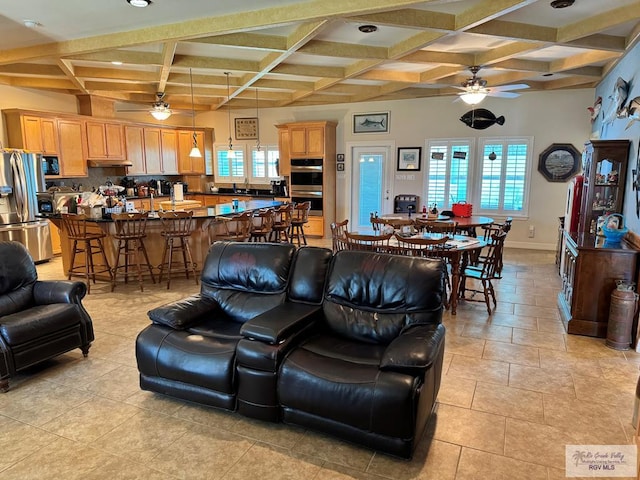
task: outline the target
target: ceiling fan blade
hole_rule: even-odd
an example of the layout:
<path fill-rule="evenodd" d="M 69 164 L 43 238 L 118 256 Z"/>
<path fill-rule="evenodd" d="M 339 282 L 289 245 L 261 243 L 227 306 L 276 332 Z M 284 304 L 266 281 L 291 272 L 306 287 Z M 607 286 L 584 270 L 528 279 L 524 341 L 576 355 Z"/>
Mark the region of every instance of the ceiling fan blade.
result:
<path fill-rule="evenodd" d="M 500 98 L 516 98 L 520 96 L 520 94 L 518 93 L 499 91 L 489 91 L 488 96 Z"/>
<path fill-rule="evenodd" d="M 495 86 L 491 87 L 491 90 L 496 91 L 503 91 L 518 90 L 530 88 L 529 85 L 525 84 L 513 84 L 511 85 L 507 85 Z"/>

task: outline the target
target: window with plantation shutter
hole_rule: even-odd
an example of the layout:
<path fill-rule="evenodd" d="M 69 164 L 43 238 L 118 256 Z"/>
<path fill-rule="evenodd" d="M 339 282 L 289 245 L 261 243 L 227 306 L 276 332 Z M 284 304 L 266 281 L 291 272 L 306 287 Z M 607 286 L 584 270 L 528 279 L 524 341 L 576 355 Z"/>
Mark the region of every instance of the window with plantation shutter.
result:
<path fill-rule="evenodd" d="M 479 154 L 477 159 L 480 173 L 479 186 L 475 201 L 479 208 L 474 207 L 474 213 L 484 213 L 490 215 L 508 215 L 525 216 L 528 211 L 528 196 L 530 179 L 531 151 L 532 142 L 531 138 L 506 138 L 492 139 L 486 138 L 480 140 Z"/>
<path fill-rule="evenodd" d="M 261 146 L 260 151 L 255 147 L 252 148 L 251 157 L 252 162 L 251 169 L 253 182 L 258 183 L 266 183 L 273 178 L 278 177 L 278 162 L 279 154 L 278 147 L 269 145 L 265 146 Z"/>
<path fill-rule="evenodd" d="M 426 163 L 427 181 L 426 204 L 431 205 L 436 204 L 439 210 L 450 210 L 453 203 L 464 201 L 468 201 L 470 174 L 470 163 L 471 148 L 473 143 L 471 139 L 437 139 L 428 142 Z"/>
<path fill-rule="evenodd" d="M 234 149 L 234 154 L 232 158 L 229 157 L 227 147 L 222 145 L 216 147 L 216 154 L 215 171 L 216 179 L 220 181 L 239 182 L 243 182 L 248 173 L 245 168 L 244 153 L 244 149 Z"/>

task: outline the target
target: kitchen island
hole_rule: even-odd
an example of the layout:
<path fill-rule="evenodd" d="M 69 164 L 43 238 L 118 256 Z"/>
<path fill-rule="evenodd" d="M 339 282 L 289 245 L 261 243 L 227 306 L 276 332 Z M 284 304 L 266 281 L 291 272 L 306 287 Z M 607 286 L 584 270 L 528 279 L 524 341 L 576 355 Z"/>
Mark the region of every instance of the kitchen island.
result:
<path fill-rule="evenodd" d="M 245 201 L 239 201 L 237 209 L 230 203 L 193 209 L 193 214 L 195 230 L 190 238 L 190 242 L 193 258 L 198 271 L 201 267 L 206 257 L 210 243 L 210 231 L 215 234 L 217 228 L 223 221 L 218 217 L 229 217 L 239 213 L 280 206 L 283 202 L 272 200 L 249 200 Z M 164 245 L 164 238 L 161 234 L 163 229 L 161 220 L 156 216 L 150 216 L 147 222 L 145 244 L 151 264 L 156 268 L 161 264 Z M 115 265 L 116 247 L 117 243 L 112 236 L 115 232 L 114 222 L 109 218 L 88 219 L 87 231 L 101 231 L 108 235 L 105 244 L 106 255 L 110 265 Z M 63 272 L 67 272 L 70 266 L 73 241 L 69 239 L 60 214 L 46 216 L 60 231 Z M 84 258 L 78 258 L 76 265 L 84 262 Z"/>

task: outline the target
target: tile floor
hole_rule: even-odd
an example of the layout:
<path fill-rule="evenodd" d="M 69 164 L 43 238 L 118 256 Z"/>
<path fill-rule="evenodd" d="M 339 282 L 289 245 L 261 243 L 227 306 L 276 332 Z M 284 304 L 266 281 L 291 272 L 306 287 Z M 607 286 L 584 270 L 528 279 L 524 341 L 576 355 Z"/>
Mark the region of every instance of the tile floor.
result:
<path fill-rule="evenodd" d="M 436 480 L 499 479 L 548 480 L 564 478 L 564 444 L 632 444 L 631 416 L 640 363 L 640 355 L 606 348 L 602 339 L 566 335 L 554 304 L 560 283 L 555 267 L 553 252 L 506 250 L 504 278 L 497 283 L 498 310 L 490 317 L 481 303 L 462 302 L 457 317 L 445 312 L 444 321 L 447 328 L 445 364 L 437 409 L 412 461 L 401 460 L 296 427 L 270 424 L 139 390 L 133 343 L 137 333 L 149 323 L 145 313 L 151 308 L 199 290 L 191 280 L 178 280 L 168 292 L 164 285 L 148 285 L 142 295 L 134 285 L 120 286 L 111 294 L 107 285 L 98 284 L 84 302 L 94 321 L 96 339 L 86 360 L 77 349 L 35 368 L 12 381 L 10 392 L 0 395 L 0 479 L 21 479 L 256 479 L 334 480 L 345 479 L 423 479 Z M 61 278 L 60 259 L 38 266 L 41 279 Z"/>

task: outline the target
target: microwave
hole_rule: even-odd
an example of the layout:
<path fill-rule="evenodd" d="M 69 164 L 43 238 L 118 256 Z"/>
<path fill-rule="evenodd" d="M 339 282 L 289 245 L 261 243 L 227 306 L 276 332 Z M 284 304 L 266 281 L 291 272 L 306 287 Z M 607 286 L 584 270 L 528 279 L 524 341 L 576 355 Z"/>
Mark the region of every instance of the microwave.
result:
<path fill-rule="evenodd" d="M 51 176 L 60 176 L 59 160 L 57 156 L 45 155 L 42 158 L 42 164 L 44 175 Z"/>

